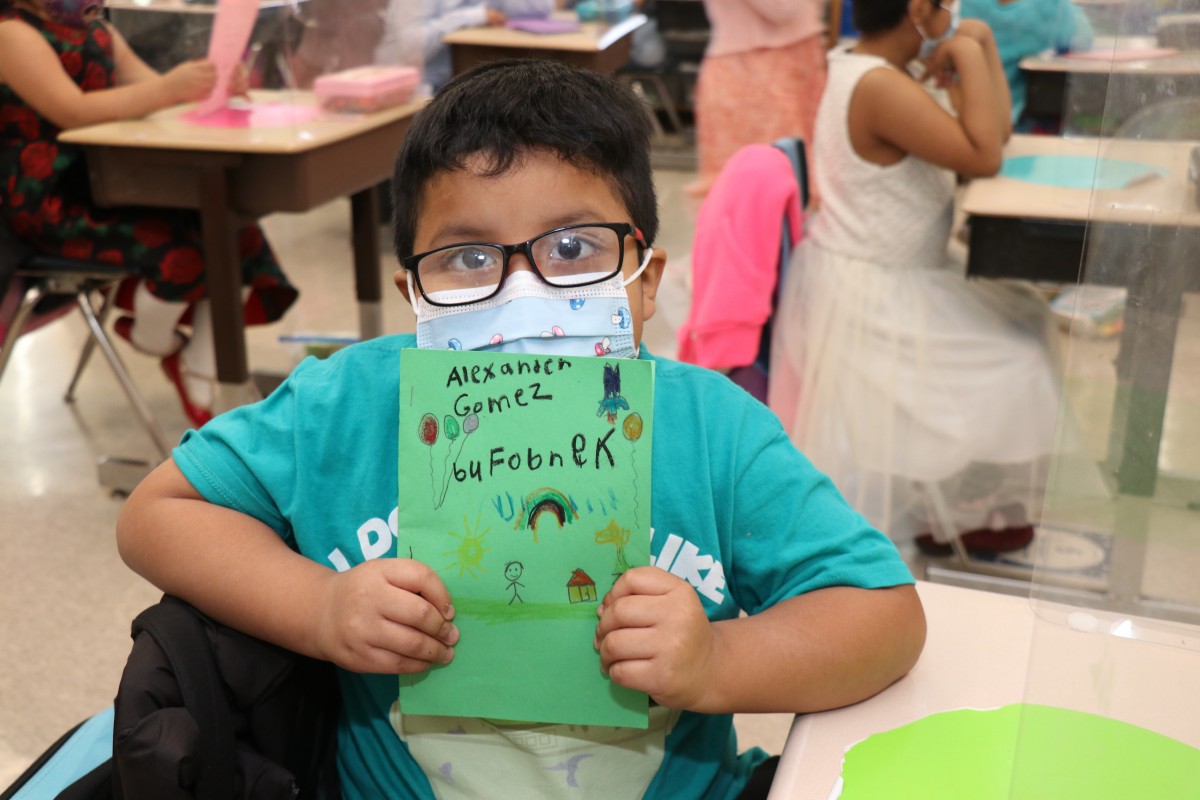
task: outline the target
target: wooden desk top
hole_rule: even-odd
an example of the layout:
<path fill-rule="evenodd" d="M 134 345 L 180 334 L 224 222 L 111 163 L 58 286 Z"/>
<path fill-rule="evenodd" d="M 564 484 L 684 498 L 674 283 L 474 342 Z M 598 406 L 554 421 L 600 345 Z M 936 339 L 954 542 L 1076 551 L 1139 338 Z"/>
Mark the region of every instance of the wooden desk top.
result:
<path fill-rule="evenodd" d="M 1042 185 L 999 176 L 972 180 L 963 194 L 960 207 L 969 215 L 1083 222 L 1088 220 L 1200 227 L 1200 211 L 1196 203 L 1196 188 L 1187 178 L 1188 156 L 1197 142 L 1156 142 L 1108 138 L 1069 138 L 1017 134 L 1012 136 L 1004 151 L 1005 158 L 1035 155 L 1057 155 L 1091 157 L 1136 162 L 1165 169 L 1169 174 L 1127 188 L 1109 189 L 1079 189 Z"/>
<path fill-rule="evenodd" d="M 1020 701 L 1051 705 L 1102 715 L 1151 729 L 1194 746 L 1200 746 L 1200 726 L 1195 722 L 1200 704 L 1200 651 L 1196 650 L 1200 629 L 1177 626 L 1189 646 L 1169 646 L 1128 638 L 1138 630 L 1137 618 L 1116 620 L 1043 601 L 922 582 L 917 587 L 927 615 L 928 637 L 922 656 L 910 674 L 880 694 L 854 706 L 798 717 L 792 728 L 771 790 L 771 800 L 828 800 L 839 774 L 844 749 L 872 734 L 896 728 L 934 713 L 962 708 L 992 708 Z M 1087 622 L 1095 620 L 1097 627 L 1089 631 Z"/>
<path fill-rule="evenodd" d="M 646 23 L 648 18 L 642 14 L 634 14 L 622 22 L 612 25 L 596 22 L 582 23 L 579 31 L 567 33 L 549 34 L 538 34 L 501 27 L 485 27 L 463 28 L 443 36 L 442 42 L 452 45 L 469 45 L 500 48 L 504 47 L 582 52 L 596 52 L 604 50 Z M 575 20 L 574 14 L 556 13 L 553 18 Z"/>
<path fill-rule="evenodd" d="M 246 128 L 209 127 L 181 121 L 179 117 L 193 108 L 195 104 L 187 104 L 162 110 L 142 119 L 117 121 L 73 129 L 59 134 L 60 141 L 83 145 L 235 153 L 278 154 L 299 154 L 351 138 L 416 113 L 429 100 L 422 99 L 367 115 L 324 114 L 304 122 L 276 127 Z M 251 96 L 255 102 L 312 105 L 316 100 L 310 91 L 254 91 Z"/>

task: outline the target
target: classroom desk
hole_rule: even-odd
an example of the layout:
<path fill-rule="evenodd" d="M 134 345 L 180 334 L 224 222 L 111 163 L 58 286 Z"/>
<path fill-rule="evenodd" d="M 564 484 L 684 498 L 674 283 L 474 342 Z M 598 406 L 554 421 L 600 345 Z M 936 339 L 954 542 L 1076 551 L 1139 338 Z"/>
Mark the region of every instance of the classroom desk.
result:
<path fill-rule="evenodd" d="M 59 139 L 85 147 L 93 195 L 101 206 L 142 205 L 197 209 L 201 217 L 212 308 L 219 381 L 224 385 L 243 387 L 248 378 L 236 237 L 240 224 L 275 212 L 304 212 L 336 198 L 351 196 L 354 265 L 362 336 L 369 339 L 382 333 L 380 259 L 376 186 L 390 175 L 397 150 L 422 100 L 363 116 L 325 116 L 292 126 L 272 128 L 213 128 L 187 124 L 177 118 L 191 106 L 170 108 L 143 119 L 100 124 L 64 132 Z M 255 102 L 311 103 L 313 97 L 307 92 L 254 92 Z"/>
<path fill-rule="evenodd" d="M 1142 610 L 1141 584 L 1146 552 L 1146 510 L 1155 494 L 1160 444 L 1183 292 L 1200 290 L 1200 213 L 1196 201 L 1196 187 L 1187 180 L 1188 155 L 1195 143 L 1014 135 L 1006 147 L 1004 156 L 1044 155 L 1089 156 L 1143 163 L 1165 169 L 1169 174 L 1128 188 L 1091 190 L 1040 186 L 1003 177 L 973 180 L 960 201 L 971 228 L 966 274 L 973 277 L 1116 285 L 1127 288 L 1125 320 L 1116 367 L 1118 387 L 1110 428 L 1109 467 L 1115 470 L 1117 495 L 1144 502 L 1119 503 L 1121 517 L 1113 544 L 1107 595 L 1112 605 Z M 1087 251 L 1094 250 L 1100 257 L 1088 259 Z"/>
<path fill-rule="evenodd" d="M 1127 140 L 1014 135 L 1005 149 L 1005 157 L 1036 155 L 1090 156 L 1143 163 L 1165 169 L 1169 174 L 1129 188 L 1092 190 L 1042 186 L 1002 177 L 971 181 L 962 197 L 962 209 L 971 221 L 967 274 L 972 277 L 1011 278 L 1050 282 L 1119 285 L 1127 288 L 1126 321 L 1118 364 L 1118 378 L 1137 392 L 1136 406 L 1124 419 L 1114 416 L 1114 430 L 1123 424 L 1124 432 L 1114 437 L 1110 455 L 1121 458 L 1117 469 L 1118 487 L 1122 492 L 1147 497 L 1154 494 L 1160 438 L 1171 366 L 1160 354 L 1173 352 L 1182 292 L 1200 290 L 1200 211 L 1196 203 L 1196 187 L 1187 180 L 1188 156 L 1195 142 L 1143 142 Z M 1103 243 L 1102 258 L 1093 259 L 1086 274 L 1081 274 L 1088 249 Z M 1172 264 L 1172 269 L 1157 268 L 1162 263 Z"/>
<path fill-rule="evenodd" d="M 1093 713 L 1141 726 L 1200 748 L 1200 726 L 1195 719 L 1196 685 L 1200 677 L 1199 627 L 1177 626 L 1172 630 L 1187 640 L 1187 648 L 1121 638 L 1119 624 L 1106 634 L 1069 628 L 1064 619 L 1073 609 L 1051 605 L 1026 598 L 922 582 L 917 587 L 926 613 L 928 634 L 920 661 L 906 677 L 876 696 L 850 707 L 798 716 L 792 725 L 769 796 L 770 800 L 828 800 L 839 776 L 844 749 L 871 735 L 904 725 L 934 713 L 961 708 L 991 708 L 1018 702 L 1040 703 Z M 1125 621 L 1097 614 L 1101 627 Z M 1129 618 L 1128 629 L 1140 630 L 1137 618 Z M 1100 702 L 1094 695 L 1099 683 Z"/>
<path fill-rule="evenodd" d="M 629 62 L 633 32 L 648 22 L 644 14 L 634 14 L 622 22 L 611 25 L 597 22 L 583 23 L 580 31 L 560 34 L 537 34 L 500 27 L 480 27 L 460 29 L 443 36 L 442 41 L 450 46 L 453 74 L 460 74 L 479 64 L 505 58 L 530 58 L 555 60 L 612 75 Z M 554 18 L 575 19 L 574 14 L 555 14 Z"/>
<path fill-rule="evenodd" d="M 1175 98 L 1200 95 L 1200 52 L 1182 52 L 1175 55 L 1155 58 L 1124 60 L 1078 58 L 1064 55 L 1042 55 L 1026 57 L 1019 65 L 1026 78 L 1026 115 L 1059 119 L 1065 129 L 1090 134 L 1110 133 L 1134 112 L 1154 103 Z M 1156 48 L 1155 37 L 1124 37 L 1116 40 L 1096 39 L 1093 52 Z"/>

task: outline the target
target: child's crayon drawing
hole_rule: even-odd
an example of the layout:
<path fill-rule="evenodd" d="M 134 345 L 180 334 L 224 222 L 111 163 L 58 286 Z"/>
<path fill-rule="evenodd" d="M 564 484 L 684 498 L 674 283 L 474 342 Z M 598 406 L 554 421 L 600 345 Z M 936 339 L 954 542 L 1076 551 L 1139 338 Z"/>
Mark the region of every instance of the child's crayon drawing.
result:
<path fill-rule="evenodd" d="M 646 727 L 647 695 L 617 686 L 601 673 L 592 643 L 600 600 L 624 571 L 649 563 L 650 527 L 649 489 L 654 377 L 652 362 L 582 357 L 573 358 L 406 349 L 401 354 L 398 537 L 400 556 L 414 553 L 437 571 L 452 595 L 460 637 L 451 664 L 400 679 L 400 707 L 405 714 L 464 716 L 533 722 Z"/>

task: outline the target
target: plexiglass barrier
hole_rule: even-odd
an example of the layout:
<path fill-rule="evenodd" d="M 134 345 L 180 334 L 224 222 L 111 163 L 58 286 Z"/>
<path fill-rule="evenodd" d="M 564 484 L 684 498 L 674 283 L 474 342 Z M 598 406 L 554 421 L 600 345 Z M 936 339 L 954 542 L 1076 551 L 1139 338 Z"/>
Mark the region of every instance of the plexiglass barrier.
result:
<path fill-rule="evenodd" d="M 1027 702 L 1064 708 L 1132 725 L 1195 748 L 1200 746 L 1200 297 L 1200 212 L 1197 202 L 1200 132 L 1200 18 L 1179 7 L 1133 0 L 1103 5 L 1104 38 L 1096 41 L 1112 55 L 1101 71 L 1066 72 L 1063 139 L 1044 157 L 1045 192 L 1066 210 L 1062 221 L 1082 226 L 1083 242 L 1078 281 L 1056 303 L 1065 326 L 1061 337 L 1066 396 L 1034 560 L 1031 602 L 1036 617 L 1024 698 Z M 1200 776 L 1194 775 L 1184 794 L 1162 792 L 1148 771 L 1139 775 L 1143 791 L 1123 796 L 1200 797 Z M 1018 749 L 1013 786 L 1029 786 L 1036 759 Z M 1121 756 L 1096 743 L 1095 763 Z M 1094 479 L 1101 481 L 1103 492 L 1079 491 Z M 1149 753 L 1175 745 L 1154 738 Z M 1038 731 L 1030 727 L 1028 741 L 1038 741 Z"/>

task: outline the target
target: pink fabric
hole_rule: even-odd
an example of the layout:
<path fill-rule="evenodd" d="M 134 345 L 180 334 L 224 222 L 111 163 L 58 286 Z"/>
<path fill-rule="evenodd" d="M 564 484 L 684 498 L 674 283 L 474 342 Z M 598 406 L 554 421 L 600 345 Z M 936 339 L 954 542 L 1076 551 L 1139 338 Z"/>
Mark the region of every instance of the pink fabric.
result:
<path fill-rule="evenodd" d="M 698 178 L 685 188 L 692 197 L 703 197 L 728 159 L 740 148 L 753 143 L 768 144 L 783 136 L 798 136 L 811 143 L 816 114 L 826 80 L 826 55 L 822 38 L 814 36 L 790 45 L 704 59 L 700 69 L 695 102 L 698 161 Z M 817 198 L 810 194 L 810 203 Z"/>
<path fill-rule="evenodd" d="M 779 267 L 783 219 L 787 216 L 794 244 L 800 237 L 802 222 L 798 185 L 788 156 L 770 145 L 754 144 L 740 149 L 726 164 L 700 208 L 696 224 L 692 256 L 693 293 L 689 316 L 677 334 L 679 360 L 715 369 L 728 369 L 753 363 L 757 354 L 762 327 L 770 316 Z"/>
<path fill-rule="evenodd" d="M 823 32 L 825 28 L 822 18 L 825 4 L 822 0 L 704 0 L 705 10 L 711 29 L 710 41 L 706 51 L 707 56 L 727 55 L 756 49 L 782 47 Z"/>
<path fill-rule="evenodd" d="M 322 111 L 320 107 L 312 105 L 278 104 L 265 103 L 252 105 L 248 107 L 225 107 L 209 112 L 203 112 L 198 109 L 180 115 L 180 119 L 195 125 L 222 128 L 253 128 L 284 127 L 305 123 L 318 117 Z"/>

